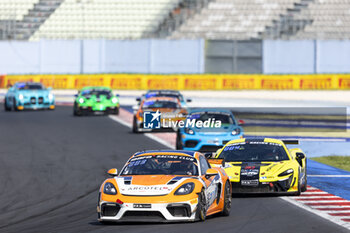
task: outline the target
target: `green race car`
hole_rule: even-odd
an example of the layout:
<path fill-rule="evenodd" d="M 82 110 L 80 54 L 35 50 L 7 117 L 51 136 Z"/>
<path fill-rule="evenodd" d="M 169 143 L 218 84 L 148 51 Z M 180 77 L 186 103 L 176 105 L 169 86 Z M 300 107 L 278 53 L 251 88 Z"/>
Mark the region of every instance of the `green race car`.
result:
<path fill-rule="evenodd" d="M 113 96 L 112 90 L 107 87 L 97 86 L 95 87 L 85 87 L 81 89 L 75 97 L 73 114 L 76 116 L 91 114 L 97 114 L 101 113 L 106 114 L 112 114 L 119 115 L 119 95 Z"/>

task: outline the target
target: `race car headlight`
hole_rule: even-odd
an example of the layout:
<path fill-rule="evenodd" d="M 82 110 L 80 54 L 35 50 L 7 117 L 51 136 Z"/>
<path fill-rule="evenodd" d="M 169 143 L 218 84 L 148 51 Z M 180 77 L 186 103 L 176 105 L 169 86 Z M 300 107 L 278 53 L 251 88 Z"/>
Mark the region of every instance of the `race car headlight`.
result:
<path fill-rule="evenodd" d="M 25 97 L 21 94 L 19 94 L 18 98 L 20 99 L 18 100 L 23 100 L 24 98 Z"/>
<path fill-rule="evenodd" d="M 54 97 L 52 93 L 49 93 L 48 97 L 50 101 L 51 100 L 54 98 Z"/>
<path fill-rule="evenodd" d="M 293 173 L 293 169 L 289 169 L 279 174 L 278 177 L 285 176 Z"/>
<path fill-rule="evenodd" d="M 78 102 L 79 100 L 79 103 L 83 104 L 81 103 L 84 103 L 84 99 L 83 98 L 79 98 Z"/>
<path fill-rule="evenodd" d="M 240 134 L 241 130 L 238 128 L 234 130 L 233 130 L 231 134 L 233 135 L 237 135 Z"/>
<path fill-rule="evenodd" d="M 116 188 L 115 187 L 112 183 L 108 182 L 106 183 L 105 183 L 103 192 L 106 194 L 113 195 L 117 194 Z"/>
<path fill-rule="evenodd" d="M 195 187 L 194 183 L 190 182 L 192 183 L 187 183 L 178 188 L 174 194 L 175 195 L 184 195 L 192 193 L 193 189 L 194 191 L 194 185 Z"/>
<path fill-rule="evenodd" d="M 194 133 L 194 131 L 193 130 L 189 128 L 185 128 L 185 133 L 193 135 Z"/>
<path fill-rule="evenodd" d="M 112 103 L 114 104 L 118 103 L 118 99 L 116 98 L 112 98 Z"/>

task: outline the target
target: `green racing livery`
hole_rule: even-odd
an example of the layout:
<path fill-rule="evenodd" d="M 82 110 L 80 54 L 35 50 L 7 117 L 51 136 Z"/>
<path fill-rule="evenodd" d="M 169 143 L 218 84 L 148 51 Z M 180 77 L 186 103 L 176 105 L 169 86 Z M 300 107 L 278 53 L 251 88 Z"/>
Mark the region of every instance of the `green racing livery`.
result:
<path fill-rule="evenodd" d="M 75 94 L 74 108 L 73 112 L 75 116 L 88 115 L 86 114 L 93 113 L 116 114 L 117 116 L 119 113 L 119 95 L 114 95 L 111 89 L 107 87 L 97 86 L 92 86 L 90 87 L 85 87 L 80 90 L 76 96 Z"/>

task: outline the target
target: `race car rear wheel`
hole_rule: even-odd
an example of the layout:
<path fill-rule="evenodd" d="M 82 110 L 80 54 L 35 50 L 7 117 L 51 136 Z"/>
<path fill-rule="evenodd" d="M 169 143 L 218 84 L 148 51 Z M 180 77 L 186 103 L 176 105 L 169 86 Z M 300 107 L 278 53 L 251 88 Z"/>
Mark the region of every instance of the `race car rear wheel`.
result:
<path fill-rule="evenodd" d="M 198 203 L 196 213 L 196 220 L 199 221 L 204 221 L 206 218 L 206 200 L 204 192 L 204 190 L 202 190 L 200 194 L 198 196 Z"/>
<path fill-rule="evenodd" d="M 225 185 L 224 192 L 224 205 L 222 213 L 223 216 L 228 216 L 230 215 L 231 207 L 231 192 L 229 180 L 228 182 L 227 180 Z"/>
<path fill-rule="evenodd" d="M 115 116 L 116 115 L 119 115 L 119 108 L 116 108 L 114 111 Z"/>
<path fill-rule="evenodd" d="M 5 111 L 11 111 L 11 107 L 8 107 L 7 100 L 5 97 L 4 103 L 4 107 Z"/>

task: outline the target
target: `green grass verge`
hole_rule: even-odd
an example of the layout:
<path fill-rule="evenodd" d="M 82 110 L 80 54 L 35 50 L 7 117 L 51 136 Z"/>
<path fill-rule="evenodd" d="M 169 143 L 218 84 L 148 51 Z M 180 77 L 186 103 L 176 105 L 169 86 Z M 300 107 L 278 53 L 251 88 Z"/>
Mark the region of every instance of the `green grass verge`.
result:
<path fill-rule="evenodd" d="M 350 171 L 350 156 L 325 156 L 323 157 L 315 157 L 309 159 L 328 165 L 348 171 Z"/>

